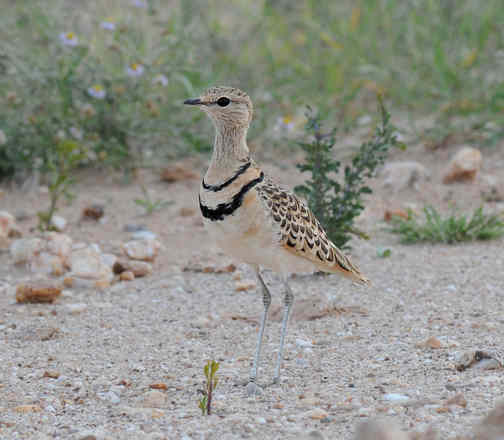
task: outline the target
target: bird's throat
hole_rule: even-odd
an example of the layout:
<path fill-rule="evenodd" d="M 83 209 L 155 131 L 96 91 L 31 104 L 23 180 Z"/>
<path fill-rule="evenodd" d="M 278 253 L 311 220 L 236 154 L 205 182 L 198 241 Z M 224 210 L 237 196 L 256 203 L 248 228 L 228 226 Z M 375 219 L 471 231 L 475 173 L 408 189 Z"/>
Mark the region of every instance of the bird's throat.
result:
<path fill-rule="evenodd" d="M 229 173 L 233 172 L 249 158 L 249 151 L 246 140 L 248 127 L 223 128 L 221 127 L 216 132 L 213 152 L 209 168 L 205 177 L 207 183 L 212 184 L 216 183 Z"/>

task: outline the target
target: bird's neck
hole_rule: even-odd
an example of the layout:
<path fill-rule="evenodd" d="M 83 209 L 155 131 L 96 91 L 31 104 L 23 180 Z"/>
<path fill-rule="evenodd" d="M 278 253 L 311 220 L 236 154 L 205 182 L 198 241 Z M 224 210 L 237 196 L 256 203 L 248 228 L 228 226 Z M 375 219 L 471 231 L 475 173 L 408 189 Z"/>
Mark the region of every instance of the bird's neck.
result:
<path fill-rule="evenodd" d="M 249 158 L 249 151 L 246 140 L 248 127 L 235 127 L 231 128 L 221 127 L 217 128 L 214 144 L 213 152 L 209 168 L 205 177 L 206 183 L 211 184 L 218 183 L 223 177 L 233 173 L 237 169 Z"/>

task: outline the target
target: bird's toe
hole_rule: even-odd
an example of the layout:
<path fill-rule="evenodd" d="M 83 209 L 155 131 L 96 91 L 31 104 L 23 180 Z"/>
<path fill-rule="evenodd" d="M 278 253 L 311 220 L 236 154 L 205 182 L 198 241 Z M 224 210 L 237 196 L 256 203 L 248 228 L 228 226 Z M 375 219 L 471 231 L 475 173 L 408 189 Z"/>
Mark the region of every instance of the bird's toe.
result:
<path fill-rule="evenodd" d="M 255 383 L 253 382 L 249 382 L 246 389 L 248 398 L 249 397 L 253 397 L 254 396 L 261 395 L 263 391 L 261 387 Z"/>

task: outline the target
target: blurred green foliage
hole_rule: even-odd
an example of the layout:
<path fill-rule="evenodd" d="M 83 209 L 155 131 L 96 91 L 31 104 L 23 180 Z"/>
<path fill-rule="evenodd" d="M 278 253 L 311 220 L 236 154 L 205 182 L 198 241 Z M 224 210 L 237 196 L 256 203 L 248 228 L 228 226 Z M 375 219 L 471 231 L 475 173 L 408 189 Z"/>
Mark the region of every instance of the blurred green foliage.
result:
<path fill-rule="evenodd" d="M 361 117 L 372 113 L 376 92 L 383 94 L 392 109 L 401 108 L 404 121 L 412 123 L 426 115 L 436 118 L 440 130 L 431 132 L 434 142 L 460 130 L 482 144 L 496 145 L 504 135 L 504 25 L 503 0 L 340 0 L 307 0 L 295 2 L 288 0 L 209 0 L 204 2 L 195 0 L 90 0 L 84 3 L 73 0 L 0 0 L 0 121 L 7 142 L 0 146 L 0 178 L 19 169 L 33 167 L 38 157 L 45 163 L 47 151 L 54 147 L 57 133 L 78 140 L 86 149 L 89 163 L 134 167 L 151 161 L 160 154 L 170 157 L 195 151 L 208 152 L 211 128 L 201 114 L 181 111 L 181 100 L 197 94 L 210 84 L 232 84 L 248 91 L 259 109 L 250 136 L 274 140 L 273 124 L 280 119 L 293 117 L 309 103 L 345 130 Z M 77 46 L 64 45 L 59 35 L 72 32 L 78 40 Z M 141 65 L 144 72 L 139 76 L 128 75 L 128 66 Z M 107 93 L 100 100 L 88 93 L 93 86 Z"/>

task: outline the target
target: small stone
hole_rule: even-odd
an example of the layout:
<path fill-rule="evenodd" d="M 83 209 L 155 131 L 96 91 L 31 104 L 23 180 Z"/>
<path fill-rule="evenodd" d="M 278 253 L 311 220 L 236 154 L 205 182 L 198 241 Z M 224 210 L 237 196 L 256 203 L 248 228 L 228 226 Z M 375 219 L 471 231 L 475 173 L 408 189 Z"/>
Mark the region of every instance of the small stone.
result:
<path fill-rule="evenodd" d="M 502 364 L 491 354 L 483 351 L 478 350 L 464 353 L 458 357 L 455 364 L 455 368 L 459 371 L 463 371 L 469 368 L 473 367 L 485 370 L 499 369 L 502 368 Z"/>
<path fill-rule="evenodd" d="M 504 201 L 504 179 L 491 175 L 483 175 L 480 179 L 482 183 L 480 192 L 483 199 L 488 202 L 500 202 Z"/>
<path fill-rule="evenodd" d="M 255 289 L 256 285 L 256 281 L 250 280 L 245 279 L 247 280 L 237 281 L 235 284 L 235 291 L 239 292 L 248 290 Z"/>
<path fill-rule="evenodd" d="M 72 251 L 73 240 L 67 235 L 56 232 L 51 231 L 46 234 L 45 237 L 47 241 L 46 246 L 47 251 L 52 254 L 60 257 L 64 259 L 64 261 L 69 258 Z"/>
<path fill-rule="evenodd" d="M 60 286 L 48 281 L 38 281 L 40 282 L 29 284 L 21 284 L 16 287 L 16 301 L 19 303 L 51 303 L 61 295 L 61 288 Z"/>
<path fill-rule="evenodd" d="M 385 188 L 389 188 L 396 192 L 409 188 L 413 188 L 417 189 L 418 182 L 429 180 L 430 174 L 426 167 L 419 163 L 414 161 L 406 161 L 402 162 L 391 162 L 386 164 L 379 174 L 384 178 L 383 185 Z"/>
<path fill-rule="evenodd" d="M 446 405 L 456 405 L 466 409 L 467 406 L 467 401 L 462 393 L 457 394 L 446 401 Z"/>
<path fill-rule="evenodd" d="M 276 403 L 272 405 L 274 406 L 271 406 L 275 409 L 282 409 L 284 408 L 284 404 L 283 404 L 279 402 Z"/>
<path fill-rule="evenodd" d="M 28 405 L 24 405 L 18 406 L 14 408 L 14 411 L 20 413 L 26 413 L 41 412 L 42 410 L 42 408 L 40 406 L 32 404 Z"/>
<path fill-rule="evenodd" d="M 209 318 L 202 316 L 198 316 L 193 320 L 191 324 L 195 327 L 198 328 L 206 328 L 210 327 L 210 322 L 211 322 Z"/>
<path fill-rule="evenodd" d="M 117 404 L 120 403 L 120 399 L 118 395 L 115 392 L 111 391 L 107 391 L 109 392 L 98 393 L 98 396 L 101 400 L 106 401 L 107 401 L 113 404 Z"/>
<path fill-rule="evenodd" d="M 408 212 L 402 209 L 387 209 L 384 214 L 384 220 L 388 222 L 389 221 L 391 221 L 393 217 L 399 217 L 404 219 L 408 219 L 410 217 L 409 216 Z"/>
<path fill-rule="evenodd" d="M 6 211 L 0 211 L 0 238 L 6 238 L 10 236 L 10 233 L 11 229 L 15 227 L 16 225 L 15 217 Z"/>
<path fill-rule="evenodd" d="M 300 439 L 304 440 L 325 440 L 325 438 L 321 432 L 319 431 L 314 430 L 305 435 Z M 322 419 L 321 421 L 323 424 L 323 420 L 327 420 L 326 419 Z"/>
<path fill-rule="evenodd" d="M 300 348 L 310 348 L 314 346 L 312 342 L 311 341 L 307 341 L 302 339 L 296 339 L 296 346 L 298 346 Z"/>
<path fill-rule="evenodd" d="M 125 271 L 121 273 L 120 273 L 119 277 L 121 281 L 133 281 L 135 278 L 135 274 L 131 271 Z"/>
<path fill-rule="evenodd" d="M 236 269 L 236 265 L 232 263 L 229 264 L 218 268 L 217 268 L 215 272 L 218 273 L 233 273 Z"/>
<path fill-rule="evenodd" d="M 101 259 L 104 265 L 105 265 L 109 267 L 112 269 L 118 258 L 113 254 L 101 254 Z"/>
<path fill-rule="evenodd" d="M 141 224 L 125 224 L 123 228 L 123 231 L 126 232 L 135 232 L 145 230 L 147 230 L 147 228 L 145 225 Z"/>
<path fill-rule="evenodd" d="M 82 218 L 86 220 L 94 220 L 96 221 L 103 217 L 104 213 L 105 210 L 104 205 L 98 204 L 93 204 L 84 208 L 82 212 Z"/>
<path fill-rule="evenodd" d="M 65 271 L 64 263 L 61 257 L 47 253 L 48 252 L 41 252 L 41 253 L 33 257 L 30 263 L 30 268 L 31 272 L 35 273 L 50 274 L 57 276 L 61 276 Z"/>
<path fill-rule="evenodd" d="M 179 211 L 179 215 L 182 217 L 188 217 L 193 216 L 196 214 L 196 210 L 192 208 L 184 207 L 182 207 Z"/>
<path fill-rule="evenodd" d="M 153 261 L 157 255 L 161 246 L 157 240 L 142 240 L 133 240 L 126 243 L 121 246 L 125 254 L 130 258 L 134 260 L 149 261 Z"/>
<path fill-rule="evenodd" d="M 356 433 L 355 440 L 407 440 L 410 438 L 408 434 L 400 430 L 394 423 L 389 421 L 385 422 L 375 421 L 377 420 L 372 420 L 359 425 Z"/>
<path fill-rule="evenodd" d="M 74 315 L 79 314 L 87 310 L 88 309 L 88 305 L 84 303 L 75 303 L 73 304 L 66 304 L 65 307 L 66 309 L 69 313 Z"/>
<path fill-rule="evenodd" d="M 383 399 L 387 401 L 396 402 L 405 402 L 409 400 L 410 399 L 408 396 L 396 393 L 389 393 L 383 395 Z"/>
<path fill-rule="evenodd" d="M 322 409 L 318 407 L 304 413 L 304 417 L 310 418 L 316 420 L 320 420 L 328 417 L 328 413 Z"/>
<path fill-rule="evenodd" d="M 474 365 L 476 369 L 487 370 L 497 370 L 502 368 L 502 364 L 496 359 L 492 358 L 493 359 L 484 359 Z"/>
<path fill-rule="evenodd" d="M 362 407 L 358 409 L 357 413 L 359 417 L 369 417 L 371 412 L 370 408 Z"/>
<path fill-rule="evenodd" d="M 187 180 L 199 179 L 199 175 L 198 175 L 193 171 L 183 167 L 179 165 L 167 167 L 161 170 L 161 180 L 169 183 L 173 183 L 178 181 Z"/>
<path fill-rule="evenodd" d="M 54 379 L 58 379 L 60 375 L 60 373 L 54 370 L 47 370 L 49 371 L 45 371 L 43 377 L 51 378 Z"/>
<path fill-rule="evenodd" d="M 167 398 L 166 394 L 158 390 L 154 389 L 145 393 L 144 396 L 141 397 L 139 406 L 145 408 L 161 408 L 165 406 Z"/>
<path fill-rule="evenodd" d="M 478 440 L 502 440 L 504 437 L 504 400 L 500 400 L 496 405 L 496 406 L 478 425 L 475 430 L 476 435 L 474 438 Z"/>
<path fill-rule="evenodd" d="M 425 341 L 416 345 L 417 347 L 422 348 L 440 349 L 442 346 L 441 342 L 435 337 L 430 337 Z"/>
<path fill-rule="evenodd" d="M 15 264 L 24 263 L 32 259 L 33 257 L 41 252 L 44 246 L 44 244 L 42 240 L 38 238 L 26 238 L 22 239 L 16 240 L 11 244 L 9 251 L 12 258 Z"/>
<path fill-rule="evenodd" d="M 67 220 L 61 216 L 55 215 L 51 218 L 51 220 L 50 224 L 56 231 L 61 232 L 66 228 L 67 224 Z"/>
<path fill-rule="evenodd" d="M 296 406 L 303 408 L 311 408 L 316 407 L 321 404 L 321 403 L 320 399 L 313 396 L 311 396 L 305 397 L 304 395 L 300 395 L 302 396 L 299 396 L 299 402 Z"/>
<path fill-rule="evenodd" d="M 70 260 L 71 267 L 73 276 L 79 278 L 90 280 L 110 280 L 112 277 L 112 272 L 111 268 L 103 263 L 100 252 L 98 252 L 90 246 L 81 249 L 73 250 Z"/>
<path fill-rule="evenodd" d="M 114 264 L 113 269 L 114 273 L 120 274 L 126 271 L 129 271 L 133 273 L 135 277 L 143 277 L 148 275 L 152 273 L 152 267 L 149 263 L 140 261 L 135 261 L 119 260 Z"/>
<path fill-rule="evenodd" d="M 18 226 L 17 223 L 10 228 L 8 235 L 8 238 L 21 238 L 23 234 L 21 230 Z"/>
<path fill-rule="evenodd" d="M 155 240 L 157 237 L 155 233 L 148 230 L 139 230 L 141 231 L 136 231 L 131 234 L 131 238 L 134 240 Z"/>
<path fill-rule="evenodd" d="M 111 284 L 109 279 L 99 279 L 101 280 L 96 280 L 94 283 L 94 287 L 99 290 L 103 290 L 109 287 L 110 287 Z"/>
<path fill-rule="evenodd" d="M 66 277 L 63 279 L 63 283 L 64 287 L 70 288 L 73 287 L 74 283 L 74 278 L 72 277 Z"/>
<path fill-rule="evenodd" d="M 133 408 L 124 406 L 120 408 L 121 413 L 132 417 L 136 417 L 140 416 L 143 417 L 160 418 L 164 416 L 164 411 L 154 408 Z"/>
<path fill-rule="evenodd" d="M 149 388 L 153 389 L 166 391 L 168 388 L 168 386 L 164 383 L 154 383 L 149 385 Z"/>
<path fill-rule="evenodd" d="M 443 177 L 443 183 L 447 184 L 458 181 L 473 182 L 481 168 L 482 164 L 482 155 L 480 151 L 471 147 L 464 147 L 455 154 L 449 163 Z"/>

